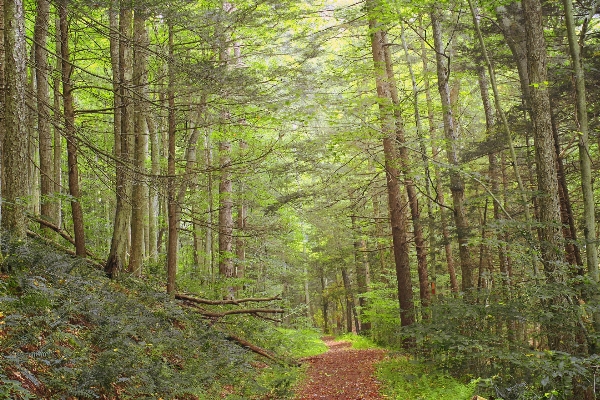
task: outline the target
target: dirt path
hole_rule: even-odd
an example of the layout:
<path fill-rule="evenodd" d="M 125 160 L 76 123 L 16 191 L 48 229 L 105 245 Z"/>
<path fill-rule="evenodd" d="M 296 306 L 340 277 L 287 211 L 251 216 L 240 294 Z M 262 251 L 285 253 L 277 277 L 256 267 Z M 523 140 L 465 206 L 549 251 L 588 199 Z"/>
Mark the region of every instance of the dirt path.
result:
<path fill-rule="evenodd" d="M 307 373 L 307 379 L 298 391 L 295 400 L 311 400 L 315 399 L 332 400 L 373 400 L 384 399 L 379 394 L 379 384 L 373 376 L 374 368 L 373 364 L 384 357 L 385 352 L 379 349 L 359 350 L 350 349 L 350 342 L 336 341 L 331 338 L 323 338 L 324 342 L 330 348 L 327 352 L 318 356 L 310 357 L 304 360 L 310 363 Z"/>

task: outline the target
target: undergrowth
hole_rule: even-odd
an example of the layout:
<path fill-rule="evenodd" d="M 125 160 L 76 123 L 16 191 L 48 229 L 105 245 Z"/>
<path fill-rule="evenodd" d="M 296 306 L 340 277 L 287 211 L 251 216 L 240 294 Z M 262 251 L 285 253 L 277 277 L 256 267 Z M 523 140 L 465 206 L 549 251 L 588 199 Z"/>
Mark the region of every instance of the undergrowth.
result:
<path fill-rule="evenodd" d="M 351 342 L 353 349 L 368 349 L 381 348 L 374 341 L 369 338 L 365 336 L 359 335 L 352 333 L 347 333 L 336 338 L 336 340 L 345 341 Z"/>
<path fill-rule="evenodd" d="M 224 335 L 209 326 L 199 315 L 184 310 L 163 293 L 154 289 L 139 279 L 125 278 L 115 281 L 108 280 L 102 272 L 92 268 L 83 260 L 56 253 L 37 243 L 3 244 L 5 274 L 0 275 L 0 399 L 46 398 L 50 399 L 73 398 L 82 399 L 105 398 L 135 399 L 142 398 L 195 399 L 236 398 L 251 399 L 286 395 L 295 372 L 288 367 L 258 363 L 245 349 L 228 341 Z"/>
<path fill-rule="evenodd" d="M 384 394 L 392 399 L 402 400 L 406 399 L 419 400 L 467 400 L 471 398 L 476 388 L 476 381 L 465 384 L 452 377 L 437 370 L 432 366 L 400 356 L 386 359 L 377 364 L 377 377 L 382 383 Z"/>

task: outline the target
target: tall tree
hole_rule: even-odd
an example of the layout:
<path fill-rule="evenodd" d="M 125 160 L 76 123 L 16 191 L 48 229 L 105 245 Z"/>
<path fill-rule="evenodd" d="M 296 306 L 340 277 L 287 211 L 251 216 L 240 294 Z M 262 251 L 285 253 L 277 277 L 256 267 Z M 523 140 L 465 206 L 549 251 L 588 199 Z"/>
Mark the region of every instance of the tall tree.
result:
<path fill-rule="evenodd" d="M 592 182 L 591 159 L 589 148 L 589 128 L 587 110 L 586 89 L 584 72 L 580 54 L 580 46 L 577 39 L 573 14 L 573 6 L 571 0 L 563 0 L 566 26 L 573 71 L 574 72 L 576 96 L 577 124 L 580 132 L 578 141 L 579 157 L 581 173 L 581 183 L 583 196 L 584 210 L 584 229 L 586 256 L 588 269 L 590 276 L 596 282 L 598 282 L 598 250 L 596 242 L 596 231 L 594 198 Z"/>
<path fill-rule="evenodd" d="M 530 89 L 531 111 L 534 128 L 534 138 L 538 187 L 539 192 L 543 194 L 538 198 L 540 227 L 539 231 L 541 250 L 542 263 L 548 276 L 552 280 L 557 278 L 554 274 L 557 264 L 564 260 L 561 250 L 562 246 L 562 235 L 560 227 L 560 210 L 558 180 L 556 169 L 556 155 L 552 130 L 550 101 L 548 92 L 547 63 L 547 53 L 542 21 L 542 9 L 540 0 L 526 0 L 522 1 L 526 32 L 527 68 Z"/>
<path fill-rule="evenodd" d="M 26 235 L 27 222 L 26 213 L 26 203 L 30 184 L 28 174 L 22 172 L 27 169 L 28 157 L 28 138 L 26 125 L 25 86 L 27 81 L 26 74 L 26 52 L 23 2 L 19 0 L 9 0 L 4 3 L 4 49 L 5 53 L 4 66 L 5 81 L 4 94 L 4 125 L 3 152 L 2 162 L 4 175 L 4 181 L 2 187 L 2 226 L 13 234 L 15 239 L 23 239 Z"/>
<path fill-rule="evenodd" d="M 147 89 L 148 71 L 147 54 L 149 42 L 146 26 L 146 16 L 142 6 L 137 6 L 134 11 L 134 19 L 133 48 L 134 52 L 132 84 L 135 89 L 133 93 L 134 146 L 134 166 L 136 174 L 133 179 L 132 194 L 131 237 L 129 271 L 139 275 L 141 274 L 144 250 L 144 230 L 147 225 L 147 184 L 144 176 L 148 142 L 147 127 Z"/>
<path fill-rule="evenodd" d="M 50 4 L 48 0 L 38 0 L 36 10 L 37 11 L 34 28 L 35 72 L 37 87 L 37 127 L 39 138 L 39 160 L 41 205 L 40 210 L 41 217 L 50 221 L 56 225 L 58 218 L 57 202 L 50 197 L 54 191 L 54 166 L 52 160 L 52 139 L 50 127 L 48 69 L 48 59 L 46 47 L 50 18 Z"/>
<path fill-rule="evenodd" d="M 73 95 L 73 86 L 71 80 L 73 70 L 73 66 L 70 60 L 69 37 L 68 16 L 67 12 L 68 2 L 65 0 L 61 0 L 59 4 L 59 14 L 61 37 L 62 78 L 63 102 L 65 126 L 65 135 L 67 142 L 68 172 L 69 192 L 71 196 L 71 207 L 76 251 L 76 255 L 83 257 L 87 256 L 85 241 L 85 237 L 83 219 L 83 214 L 79 184 L 79 174 L 77 156 L 77 142 L 75 122 L 75 115 Z"/>
<path fill-rule="evenodd" d="M 465 291 L 473 287 L 473 269 L 469 246 L 470 228 L 465 207 L 465 186 L 459 170 L 458 141 L 458 134 L 456 129 L 450 97 L 449 81 L 450 73 L 442 38 L 441 15 L 441 8 L 439 4 L 434 6 L 431 16 L 437 70 L 438 86 L 442 107 L 447 158 L 450 166 L 450 187 L 453 200 L 454 216 L 459 246 L 459 254 L 461 262 L 462 290 Z"/>
<path fill-rule="evenodd" d="M 406 225 L 407 221 L 403 206 L 406 202 L 402 197 L 398 178 L 400 173 L 397 165 L 399 157 L 395 143 L 396 139 L 396 119 L 394 115 L 390 86 L 386 69 L 386 60 L 384 47 L 387 43 L 384 31 L 374 15 L 378 5 L 376 0 L 369 0 L 366 7 L 370 13 L 369 18 L 369 24 L 371 40 L 372 57 L 373 57 L 382 132 L 387 186 L 388 202 L 392 232 L 393 249 L 395 261 L 398 286 L 398 295 L 400 307 L 401 326 L 411 325 L 415 322 L 414 307 L 412 295 L 412 285 L 410 275 L 409 250 Z"/>

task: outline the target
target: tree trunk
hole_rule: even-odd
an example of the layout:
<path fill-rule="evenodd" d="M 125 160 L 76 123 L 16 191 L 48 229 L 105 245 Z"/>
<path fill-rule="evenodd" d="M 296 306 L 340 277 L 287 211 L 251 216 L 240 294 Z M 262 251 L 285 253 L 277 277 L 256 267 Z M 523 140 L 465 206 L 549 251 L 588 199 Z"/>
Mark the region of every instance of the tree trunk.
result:
<path fill-rule="evenodd" d="M 135 171 L 132 184 L 131 246 L 128 270 L 136 275 L 141 275 L 144 252 L 144 228 L 147 224 L 147 209 L 146 184 L 145 177 L 140 174 L 146 171 L 145 164 L 147 156 L 147 144 L 148 140 L 146 118 L 146 106 L 148 69 L 147 60 L 148 34 L 145 26 L 146 16 L 139 6 L 134 10 L 134 25 L 133 48 L 134 52 L 133 63 L 133 85 L 135 89 L 133 93 L 134 123 L 134 136 L 135 140 L 134 151 L 134 163 Z"/>
<path fill-rule="evenodd" d="M 421 221 L 416 188 L 412 177 L 411 162 L 406 145 L 404 127 L 404 123 L 401 112 L 401 106 L 393 70 L 393 64 L 391 58 L 390 50 L 385 32 L 382 32 L 383 47 L 384 53 L 387 78 L 394 110 L 396 140 L 399 148 L 398 151 L 400 166 L 400 171 L 403 177 L 403 184 L 406 189 L 413 227 L 415 246 L 416 248 L 421 306 L 425 308 L 429 306 L 430 300 L 430 296 L 427 266 L 427 251 L 423 234 L 423 229 Z M 423 317 L 426 318 L 427 314 L 423 312 Z"/>
<path fill-rule="evenodd" d="M 26 211 L 26 198 L 28 194 L 30 184 L 28 174 L 22 172 L 27 170 L 28 158 L 28 140 L 26 124 L 25 86 L 27 81 L 26 72 L 26 49 L 23 4 L 21 0 L 12 0 L 4 3 L 4 49 L 5 53 L 4 66 L 5 81 L 4 94 L 4 122 L 3 155 L 2 160 L 4 176 L 4 181 L 2 187 L 2 227 L 10 232 L 13 239 L 24 239 L 26 235 L 27 224 Z"/>
<path fill-rule="evenodd" d="M 234 277 L 234 267 L 232 254 L 233 244 L 233 210 L 232 185 L 230 168 L 231 160 L 231 142 L 224 140 L 219 144 L 220 168 L 219 197 L 219 259 L 219 272 L 223 277 L 230 278 Z"/>
<path fill-rule="evenodd" d="M 62 228 L 62 203 L 60 195 L 62 191 L 62 141 L 61 130 L 62 120 L 61 115 L 60 72 L 62 68 L 62 62 L 59 56 L 56 57 L 55 72 L 53 82 L 53 133 L 53 165 L 54 191 L 58 196 L 55 200 L 56 205 L 54 211 L 56 213 L 53 218 L 57 227 Z M 55 27 L 57 27 L 55 35 L 55 54 L 61 55 L 61 39 L 59 26 L 61 25 L 58 16 L 55 20 Z"/>
<path fill-rule="evenodd" d="M 557 263 L 563 261 L 562 249 L 562 235 L 560 227 L 560 210 L 558 181 L 556 167 L 557 163 L 551 121 L 551 115 L 546 66 L 546 44 L 544 36 L 542 21 L 542 8 L 539 0 L 522 0 L 525 21 L 528 70 L 532 116 L 534 128 L 534 137 L 538 191 L 544 195 L 538 197 L 540 227 L 539 231 L 542 262 L 548 278 L 552 281 L 556 279 L 555 272 Z"/>
<path fill-rule="evenodd" d="M 152 115 L 148 115 L 146 121 L 148 128 L 150 142 L 151 164 L 151 172 L 153 180 L 149 188 L 148 211 L 148 230 L 149 242 L 148 255 L 151 261 L 155 263 L 158 262 L 158 233 L 159 191 L 156 179 L 160 174 L 160 151 L 159 134 Z"/>
<path fill-rule="evenodd" d="M 113 277 L 121 271 L 126 260 L 126 252 L 128 240 L 128 227 L 130 212 L 131 180 L 126 164 L 130 148 L 127 132 L 129 125 L 122 120 L 129 118 L 129 109 L 126 105 L 127 97 L 124 86 L 129 74 L 130 60 L 130 51 L 127 39 L 130 35 L 131 11 L 124 9 L 119 9 L 119 0 L 113 0 L 109 9 L 110 45 L 114 107 L 113 121 L 114 143 L 114 155 L 117 160 L 115 180 L 116 200 L 116 206 L 110 252 L 105 267 L 105 271 L 109 277 Z"/>
<path fill-rule="evenodd" d="M 580 134 L 578 144 L 581 174 L 581 182 L 583 195 L 584 211 L 584 229 L 586 256 L 587 265 L 590 277 L 595 282 L 599 282 L 598 263 L 598 250 L 596 242 L 595 207 L 594 203 L 590 154 L 589 147 L 589 131 L 587 110 L 586 91 L 584 72 L 582 62 L 580 56 L 580 49 L 577 39 L 573 14 L 573 8 L 571 0 L 563 0 L 569 46 L 575 80 L 577 115 L 577 121 Z"/>
<path fill-rule="evenodd" d="M 391 91 L 386 70 L 386 63 L 384 47 L 386 42 L 384 32 L 372 16 L 369 20 L 371 40 L 377 90 L 379 101 L 381 128 L 382 132 L 389 208 L 392 231 L 393 248 L 396 267 L 400 308 L 401 326 L 412 325 L 415 321 L 412 293 L 412 285 L 410 275 L 409 250 L 406 232 L 406 218 L 402 206 L 406 203 L 402 198 L 398 179 L 399 173 L 397 165 L 398 156 L 395 144 L 396 136 L 395 120 L 391 98 Z M 369 0 L 366 8 L 371 11 L 377 7 L 377 1 Z M 406 341 L 405 345 L 409 346 L 410 342 Z"/>
<path fill-rule="evenodd" d="M 69 192 L 72 197 L 71 206 L 75 240 L 76 255 L 85 258 L 87 254 L 85 245 L 85 241 L 82 206 L 80 200 L 79 177 L 77 158 L 77 139 L 75 133 L 75 118 L 71 79 L 72 67 L 70 60 L 68 28 L 67 9 L 67 0 L 62 0 L 59 4 L 59 14 L 61 38 L 62 76 L 63 100 L 65 127 L 65 135 L 67 142 L 67 151 L 69 174 Z"/>
<path fill-rule="evenodd" d="M 444 57 L 444 44 L 442 39 L 440 7 L 436 5 L 431 15 L 432 26 L 437 68 L 438 84 L 443 113 L 444 129 L 447 145 L 446 149 L 448 161 L 451 167 L 450 176 L 450 187 L 453 199 L 454 215 L 458 239 L 460 260 L 461 260 L 462 290 L 466 291 L 473 288 L 473 269 L 469 247 L 470 227 L 467 218 L 464 203 L 464 183 L 458 169 L 460 167 L 458 153 L 458 136 L 456 130 L 450 98 L 450 92 L 448 84 L 450 72 L 446 66 L 446 61 Z"/>
<path fill-rule="evenodd" d="M 439 166 L 435 162 L 440 151 L 436 145 L 432 145 L 432 159 L 434 162 L 434 170 L 436 201 L 439 206 L 440 217 L 440 221 L 442 232 L 442 237 L 447 267 L 450 279 L 450 287 L 452 292 L 458 292 L 459 290 L 455 269 L 455 264 L 452 249 L 450 235 L 447 222 L 447 212 L 445 204 L 444 194 L 442 188 Z M 424 38 L 421 41 L 421 56 L 423 68 L 423 75 L 424 89 L 426 98 L 429 130 L 429 134 L 430 138 L 434 138 L 436 129 L 434 120 L 433 101 L 431 94 L 427 53 L 427 49 Z M 435 273 L 432 273 L 432 291 L 434 294 L 435 288 Z M 435 239 L 432 234 L 430 239 L 431 247 L 435 247 Z M 430 231 L 434 231 L 435 221 L 430 220 Z"/>
<path fill-rule="evenodd" d="M 37 129 L 39 137 L 39 160 L 40 182 L 40 192 L 41 200 L 40 213 L 41 217 L 50 221 L 56 225 L 56 202 L 51 197 L 54 191 L 52 154 L 52 139 L 50 127 L 50 118 L 49 107 L 50 101 L 48 79 L 48 63 L 46 47 L 50 13 L 50 4 L 48 0 L 37 0 L 37 11 L 34 30 L 35 71 L 37 86 Z"/>
<path fill-rule="evenodd" d="M 496 221 L 502 220 L 500 211 L 502 207 L 500 203 L 500 171 L 498 159 L 498 155 L 493 151 L 488 155 L 489 165 L 489 180 L 491 187 L 491 191 L 494 196 L 493 201 L 493 216 Z M 489 96 L 488 83 L 483 65 L 478 68 L 479 85 L 486 118 L 486 125 L 487 135 L 490 139 L 493 136 L 495 123 L 495 116 Z M 508 275 L 508 269 L 506 264 L 505 249 L 503 242 L 504 237 L 500 231 L 497 234 L 499 262 L 499 267 L 502 278 L 502 282 L 509 288 L 510 282 Z"/>
<path fill-rule="evenodd" d="M 176 289 L 177 257 L 178 237 L 177 223 L 178 219 L 176 178 L 175 174 L 176 142 L 175 95 L 174 90 L 175 78 L 173 62 L 174 51 L 173 50 L 173 28 L 169 25 L 168 42 L 169 53 L 168 74 L 168 87 L 167 91 L 168 103 L 168 158 L 167 162 L 168 186 L 168 191 L 167 195 L 168 201 L 168 233 L 167 256 L 167 293 L 174 297 Z"/>
<path fill-rule="evenodd" d="M 238 180 L 239 184 L 238 193 L 237 222 L 236 253 L 236 264 L 235 269 L 237 278 L 244 278 L 245 274 L 246 243 L 244 235 L 245 235 L 247 215 L 246 196 L 245 192 L 244 175 L 248 172 L 245 168 L 240 171 L 240 176 Z M 241 140 L 239 145 L 240 149 L 240 156 L 243 157 L 247 151 L 248 145 L 245 141 Z"/>

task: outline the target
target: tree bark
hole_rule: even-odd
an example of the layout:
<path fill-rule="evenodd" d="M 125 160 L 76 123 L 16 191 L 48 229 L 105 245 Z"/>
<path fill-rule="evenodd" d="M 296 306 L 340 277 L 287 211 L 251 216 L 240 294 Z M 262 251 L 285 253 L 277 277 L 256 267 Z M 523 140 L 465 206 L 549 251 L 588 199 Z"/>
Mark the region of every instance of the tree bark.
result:
<path fill-rule="evenodd" d="M 421 307 L 428 307 L 430 302 L 430 296 L 427 265 L 427 250 L 424 238 L 417 193 L 410 166 L 411 162 L 406 143 L 404 127 L 404 123 L 401 112 L 401 106 L 393 70 L 393 64 L 391 58 L 390 47 L 387 42 L 386 32 L 382 32 L 383 47 L 384 53 L 387 78 L 394 111 L 396 139 L 400 165 L 400 169 L 403 179 L 403 184 L 406 189 L 413 227 L 413 232 L 416 250 L 419 281 L 419 288 Z M 423 312 L 423 317 L 426 318 L 427 314 Z"/>
<path fill-rule="evenodd" d="M 575 80 L 577 119 L 576 121 L 580 132 L 578 144 L 581 175 L 581 183 L 583 195 L 584 211 L 584 234 L 586 245 L 586 258 L 589 274 L 594 282 L 599 282 L 598 263 L 598 251 L 596 233 L 595 210 L 592 179 L 591 160 L 589 148 L 589 130 L 587 110 L 586 91 L 585 79 L 583 67 L 580 55 L 580 49 L 577 39 L 573 14 L 573 6 L 570 0 L 563 0 L 565 19 L 567 30 L 567 35 Z"/>
<path fill-rule="evenodd" d="M 396 136 L 396 131 L 390 87 L 387 81 L 386 63 L 384 47 L 386 42 L 384 32 L 372 15 L 369 22 L 376 83 L 379 102 L 381 127 L 383 142 L 388 198 L 388 202 L 392 232 L 393 247 L 398 285 L 398 295 L 400 307 L 401 326 L 409 326 L 415 322 L 414 307 L 412 295 L 412 285 L 410 275 L 409 250 L 406 232 L 406 218 L 402 206 L 406 203 L 402 198 L 398 181 L 399 171 L 397 165 L 398 156 L 395 144 Z M 369 0 L 367 4 L 367 10 L 372 11 L 377 7 L 377 1 Z M 406 341 L 405 345 L 410 347 L 410 342 Z"/>
<path fill-rule="evenodd" d="M 112 277 L 121 272 L 126 261 L 126 257 L 128 238 L 128 228 L 130 213 L 131 181 L 127 166 L 128 156 L 130 148 L 130 141 L 127 134 L 129 125 L 123 121 L 129 118 L 127 103 L 127 95 L 125 91 L 125 84 L 129 76 L 129 60 L 131 55 L 127 39 L 130 35 L 131 11 L 119 8 L 119 0 L 112 0 L 109 11 L 110 45 L 114 107 L 113 121 L 114 143 L 114 155 L 117 160 L 115 174 L 116 206 L 110 252 L 104 269 L 108 276 Z"/>
<path fill-rule="evenodd" d="M 26 199 L 30 186 L 29 175 L 22 172 L 27 171 L 28 159 L 28 140 L 26 123 L 25 86 L 27 81 L 26 72 L 26 48 L 23 4 L 21 0 L 10 0 L 4 3 L 4 70 L 5 78 L 4 97 L 4 121 L 3 154 L 2 161 L 4 176 L 4 181 L 2 187 L 2 227 L 11 233 L 13 239 L 25 239 L 27 227 L 26 206 Z"/>
<path fill-rule="evenodd" d="M 145 195 L 147 185 L 142 173 L 146 171 L 145 164 L 147 156 L 147 147 L 148 137 L 147 132 L 146 113 L 148 69 L 147 60 L 148 34 L 145 26 L 146 16 L 141 7 L 137 7 L 134 12 L 133 60 L 133 78 L 132 82 L 135 89 L 133 93 L 134 125 L 134 136 L 135 140 L 134 151 L 134 166 L 135 170 L 132 189 L 131 242 L 130 257 L 128 271 L 141 276 L 144 253 L 144 229 L 147 225 L 147 199 Z"/>
<path fill-rule="evenodd" d="M 56 224 L 56 201 L 50 197 L 54 193 L 52 151 L 52 139 L 50 127 L 48 71 L 48 60 L 46 47 L 50 18 L 50 4 L 48 0 L 37 0 L 36 15 L 34 31 L 35 71 L 37 86 L 37 129 L 39 137 L 39 154 L 40 188 L 41 203 L 40 208 L 40 215 L 44 218 Z"/>
<path fill-rule="evenodd" d="M 168 86 L 167 90 L 168 104 L 168 164 L 167 168 L 168 180 L 168 233 L 167 256 L 167 293 L 174 296 L 176 288 L 177 258 L 178 236 L 178 220 L 177 197 L 175 160 L 176 142 L 175 95 L 174 90 L 175 78 L 173 62 L 174 51 L 173 46 L 174 36 L 172 26 L 169 26 L 168 41 L 169 54 L 168 73 Z"/>
<path fill-rule="evenodd" d="M 547 54 L 542 22 L 542 8 L 539 0 L 522 0 L 523 13 L 525 20 L 527 59 L 528 63 L 527 68 L 529 80 L 532 119 L 534 127 L 534 137 L 538 191 L 543 194 L 538 198 L 540 227 L 539 231 L 542 263 L 548 278 L 553 281 L 559 278 L 555 275 L 557 263 L 564 261 L 562 250 L 562 235 L 560 227 L 560 211 L 558 179 L 556 168 L 556 156 L 551 121 L 551 110 L 549 97 L 546 64 Z"/>
<path fill-rule="evenodd" d="M 77 158 L 77 139 L 75 133 L 75 118 L 71 79 L 72 67 L 70 60 L 67 9 L 68 0 L 61 0 L 59 4 L 59 14 L 61 38 L 62 76 L 63 100 L 65 127 L 65 135 L 67 142 L 67 151 L 69 174 L 68 172 L 69 192 L 72 197 L 71 204 L 72 216 L 75 240 L 76 255 L 85 258 L 87 254 L 85 244 L 85 238 L 82 207 L 80 200 L 79 177 Z"/>

